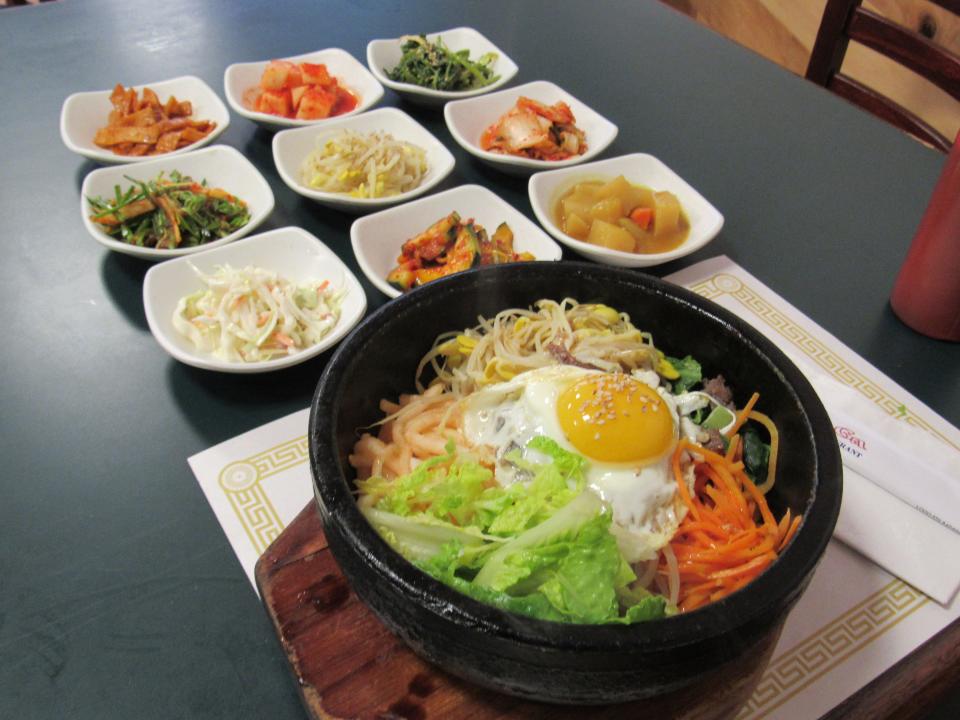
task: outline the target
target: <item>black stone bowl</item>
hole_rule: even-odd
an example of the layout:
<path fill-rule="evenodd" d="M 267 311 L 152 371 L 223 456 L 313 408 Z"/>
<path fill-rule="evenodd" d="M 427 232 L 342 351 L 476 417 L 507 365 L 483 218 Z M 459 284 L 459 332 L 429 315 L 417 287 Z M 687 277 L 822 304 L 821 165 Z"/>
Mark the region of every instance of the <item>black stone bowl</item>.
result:
<path fill-rule="evenodd" d="M 633 271 L 583 263 L 559 262 L 516 264 L 475 269 L 434 282 L 380 307 L 344 340 L 321 376 L 310 413 L 309 446 L 316 495 L 330 548 L 357 595 L 417 653 L 444 670 L 488 688 L 525 698 L 568 704 L 616 703 L 675 692 L 771 646 L 791 608 L 805 589 L 834 529 L 841 498 L 841 462 L 829 418 L 810 385 L 788 358 L 758 332 L 721 307 L 689 291 Z M 362 428 L 381 418 L 378 402 L 414 390 L 414 368 L 440 332 L 475 326 L 479 315 L 489 317 L 509 307 L 527 307 L 542 298 L 561 300 L 569 296 L 581 302 L 601 302 L 628 313 L 636 327 L 651 332 L 658 347 L 670 355 L 697 357 L 707 375 L 723 373 L 742 405 L 753 391 L 760 392 L 760 408 L 777 423 L 781 440 L 776 484 L 769 497 L 776 516 L 789 508 L 805 517 L 795 537 L 777 562 L 745 588 L 720 601 L 684 615 L 628 626 L 563 624 L 536 620 L 497 609 L 462 595 L 415 568 L 383 541 L 357 508 L 348 456 Z"/>

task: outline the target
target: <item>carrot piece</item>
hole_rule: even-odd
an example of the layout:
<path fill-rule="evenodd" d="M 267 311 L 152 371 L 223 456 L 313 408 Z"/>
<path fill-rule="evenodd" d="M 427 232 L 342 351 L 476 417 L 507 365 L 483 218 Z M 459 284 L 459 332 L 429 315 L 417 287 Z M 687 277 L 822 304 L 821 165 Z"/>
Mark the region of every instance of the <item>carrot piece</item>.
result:
<path fill-rule="evenodd" d="M 647 230 L 652 222 L 653 216 L 653 208 L 637 207 L 630 212 L 629 219 L 639 226 L 642 230 Z"/>
<path fill-rule="evenodd" d="M 725 537 L 726 533 L 718 526 L 712 523 L 705 521 L 692 521 L 683 525 L 679 528 L 678 533 L 688 532 L 692 533 L 697 532 L 702 532 L 717 538 Z"/>
<path fill-rule="evenodd" d="M 741 481 L 757 504 L 764 522 L 770 532 L 776 537 L 777 532 L 777 524 L 772 515 L 767 504 L 764 496 L 749 479 L 744 475 L 741 479 Z"/>
<path fill-rule="evenodd" d="M 785 548 L 795 534 L 799 526 L 802 517 L 799 514 L 792 522 L 786 534 L 779 545 L 779 549 L 781 550 Z"/>
<path fill-rule="evenodd" d="M 778 541 L 782 546 L 783 539 L 789 527 L 791 520 L 791 510 L 788 508 L 778 524 Z"/>
<path fill-rule="evenodd" d="M 716 572 L 709 576 L 714 579 L 743 576 L 745 574 L 759 574 L 759 570 L 761 570 L 771 563 L 776 558 L 776 554 L 772 551 L 756 557 L 749 562 L 738 567 Z"/>
<path fill-rule="evenodd" d="M 678 487 L 678 496 L 688 510 L 669 545 L 676 562 L 676 573 L 679 577 L 677 604 L 683 613 L 723 598 L 745 586 L 766 569 L 790 540 L 798 528 L 801 518 L 788 511 L 779 522 L 775 520 L 762 491 L 746 474 L 742 460 L 742 437 L 735 432 L 752 413 L 758 397 L 756 392 L 739 412 L 729 446 L 722 455 L 683 438 L 672 457 L 672 468 Z M 692 456 L 695 481 L 692 492 L 684 479 L 679 460 L 685 450 Z M 672 573 L 665 557 L 661 555 L 657 571 L 658 583 Z M 762 422 L 769 428 L 773 425 L 765 415 Z"/>
<path fill-rule="evenodd" d="M 672 467 L 676 481 L 678 485 L 680 496 L 683 501 L 690 511 L 693 516 L 698 520 L 700 519 L 699 514 L 694 505 L 682 473 L 680 466 L 680 455 L 685 448 L 689 441 L 684 437 L 678 444 L 672 459 Z"/>
<path fill-rule="evenodd" d="M 736 434 L 738 435 L 733 435 L 730 439 L 730 441 L 725 457 L 728 462 L 733 462 L 736 452 L 739 447 L 740 443 L 740 435 Z"/>
<path fill-rule="evenodd" d="M 759 397 L 759 393 L 754 392 L 750 399 L 742 410 L 737 413 L 736 420 L 733 426 L 728 430 L 727 435 L 729 437 L 736 433 L 745 421 L 752 410 Z"/>
<path fill-rule="evenodd" d="M 273 338 L 278 342 L 286 347 L 290 347 L 294 345 L 295 341 L 289 336 L 285 334 L 280 331 L 275 331 L 273 334 Z"/>

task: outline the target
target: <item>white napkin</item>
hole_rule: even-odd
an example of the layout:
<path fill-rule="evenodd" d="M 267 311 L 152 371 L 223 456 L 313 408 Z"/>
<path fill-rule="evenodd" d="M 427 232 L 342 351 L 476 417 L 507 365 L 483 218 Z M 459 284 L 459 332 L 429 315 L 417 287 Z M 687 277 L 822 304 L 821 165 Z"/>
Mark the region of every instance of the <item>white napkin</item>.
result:
<path fill-rule="evenodd" d="M 960 586 L 960 562 L 957 554 L 960 550 L 960 536 L 922 514 L 850 468 L 844 467 L 844 488 L 840 514 L 835 531 L 835 537 L 944 606 L 948 605 Z"/>
<path fill-rule="evenodd" d="M 930 437 L 924 432 L 888 415 L 858 393 L 814 368 L 800 357 L 793 360 L 804 372 L 813 385 L 831 418 L 841 451 L 844 473 L 843 502 L 834 536 L 943 605 L 947 605 L 960 587 L 960 454 Z"/>

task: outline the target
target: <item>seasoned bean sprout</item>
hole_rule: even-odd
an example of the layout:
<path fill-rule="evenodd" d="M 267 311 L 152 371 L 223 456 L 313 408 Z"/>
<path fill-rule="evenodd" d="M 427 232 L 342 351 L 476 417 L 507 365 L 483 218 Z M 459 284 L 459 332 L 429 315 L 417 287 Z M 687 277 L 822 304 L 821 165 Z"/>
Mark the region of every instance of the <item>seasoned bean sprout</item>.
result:
<path fill-rule="evenodd" d="M 411 143 L 398 140 L 388 133 L 375 131 L 366 135 L 345 129 L 341 134 L 332 138 L 318 138 L 318 148 L 309 154 L 304 162 L 301 171 L 301 179 L 308 187 L 326 192 L 347 194 L 357 198 L 377 198 L 393 196 L 412 190 L 420 185 L 428 169 L 425 150 Z"/>

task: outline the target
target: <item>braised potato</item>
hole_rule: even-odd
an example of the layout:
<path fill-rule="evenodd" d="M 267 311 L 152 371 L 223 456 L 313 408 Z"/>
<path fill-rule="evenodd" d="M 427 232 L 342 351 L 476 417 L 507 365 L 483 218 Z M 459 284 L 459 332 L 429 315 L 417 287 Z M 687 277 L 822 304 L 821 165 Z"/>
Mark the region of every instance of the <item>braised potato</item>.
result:
<path fill-rule="evenodd" d="M 639 253 L 656 253 L 668 251 L 680 245 L 688 237 L 690 225 L 676 196 L 666 191 L 655 191 L 650 188 L 632 184 L 621 175 L 607 182 L 592 181 L 579 183 L 561 198 L 557 207 L 558 224 L 565 233 L 576 239 L 616 250 Z"/>

